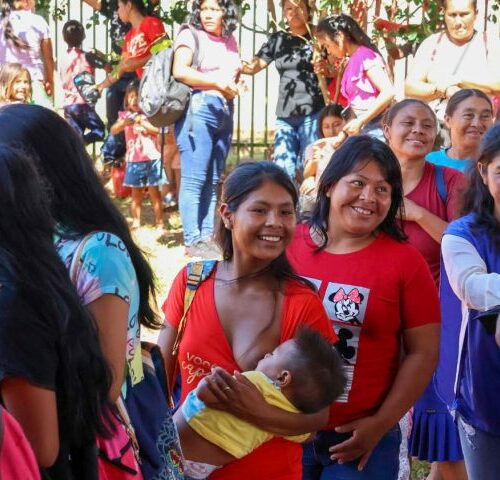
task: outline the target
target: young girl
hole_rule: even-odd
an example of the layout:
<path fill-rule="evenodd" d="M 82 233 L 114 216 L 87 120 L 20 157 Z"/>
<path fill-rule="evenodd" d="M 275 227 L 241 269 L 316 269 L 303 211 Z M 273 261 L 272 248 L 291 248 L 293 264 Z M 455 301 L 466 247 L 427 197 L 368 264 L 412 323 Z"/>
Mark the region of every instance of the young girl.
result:
<path fill-rule="evenodd" d="M 305 150 L 304 173 L 304 179 L 300 187 L 300 207 L 301 213 L 311 211 L 316 197 L 317 190 L 317 186 L 320 177 L 335 150 L 331 145 L 323 139 L 327 138 L 336 137 L 342 130 L 346 123 L 345 118 L 344 107 L 338 104 L 332 104 L 323 108 L 320 114 L 319 121 L 319 133 L 320 139 L 309 145 Z"/>
<path fill-rule="evenodd" d="M 159 133 L 159 129 L 150 124 L 145 116 L 140 110 L 138 103 L 138 82 L 134 80 L 128 84 L 125 94 L 124 105 L 125 111 L 119 112 L 119 120 L 111 127 L 111 131 L 115 136 L 124 130 L 127 148 L 126 157 L 126 169 L 124 185 L 132 187 L 132 203 L 131 207 L 133 221 L 132 228 L 140 227 L 141 208 L 144 196 L 144 187 L 148 187 L 148 191 L 152 202 L 155 218 L 155 225 L 160 229 L 164 227 L 161 197 L 159 186 L 167 183 L 161 160 L 161 155 L 156 146 L 156 138 Z"/>
<path fill-rule="evenodd" d="M 0 105 L 7 103 L 31 103 L 32 92 L 31 77 L 28 70 L 18 63 L 6 63 L 0 67 Z"/>

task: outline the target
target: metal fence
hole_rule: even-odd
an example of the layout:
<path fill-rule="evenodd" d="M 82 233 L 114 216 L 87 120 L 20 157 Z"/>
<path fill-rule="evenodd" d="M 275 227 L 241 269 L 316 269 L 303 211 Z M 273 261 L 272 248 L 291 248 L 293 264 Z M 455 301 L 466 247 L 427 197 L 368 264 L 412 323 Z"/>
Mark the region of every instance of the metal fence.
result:
<path fill-rule="evenodd" d="M 274 134 L 275 110 L 279 78 L 273 65 L 254 76 L 245 77 L 249 88 L 235 103 L 233 146 L 229 159 L 229 163 L 238 163 L 243 159 L 253 158 L 258 159 L 265 158 L 269 145 L 272 144 Z M 62 36 L 62 27 L 68 19 L 78 19 L 86 28 L 87 36 L 83 44 L 84 49 L 96 48 L 105 52 L 110 51 L 109 26 L 107 20 L 82 1 L 78 0 L 54 0 L 55 8 L 61 18 L 49 18 L 56 59 L 64 52 L 65 46 Z M 249 0 L 250 7 L 246 12 L 236 33 L 239 43 L 242 59 L 250 60 L 266 39 L 268 33 L 271 29 L 266 0 Z M 489 0 L 479 0 L 478 5 L 479 9 L 478 30 L 487 29 L 498 36 L 498 26 L 488 22 L 487 18 L 492 9 Z M 408 60 L 399 60 L 395 66 L 395 81 L 398 97 L 403 97 L 403 86 L 408 64 Z M 104 118 L 105 114 L 104 99 L 97 103 L 97 110 Z M 56 84 L 56 105 L 61 105 L 62 93 Z M 161 6 L 167 9 L 175 0 L 161 0 Z M 275 0 L 277 15 L 281 15 L 280 1 Z M 169 33 L 174 37 L 176 28 L 171 28 Z M 97 81 L 101 80 L 97 72 Z"/>

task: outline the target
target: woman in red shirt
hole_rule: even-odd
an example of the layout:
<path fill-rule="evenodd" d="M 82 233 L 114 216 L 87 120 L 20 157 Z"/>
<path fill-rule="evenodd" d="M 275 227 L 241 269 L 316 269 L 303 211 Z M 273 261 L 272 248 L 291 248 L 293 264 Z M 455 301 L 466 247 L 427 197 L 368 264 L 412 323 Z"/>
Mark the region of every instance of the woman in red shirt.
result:
<path fill-rule="evenodd" d="M 293 337 L 299 325 L 304 324 L 320 332 L 333 343 L 337 339 L 318 297 L 308 283 L 295 274 L 285 255 L 285 249 L 293 237 L 296 223 L 295 211 L 298 198 L 293 182 L 281 168 L 269 162 L 241 164 L 229 175 L 224 184 L 217 237 L 223 253 L 223 261 L 219 262 L 207 279 L 200 284 L 187 315 L 186 324 L 179 351 L 178 363 L 182 379 L 182 401 L 214 367 L 220 367 L 217 374 L 209 377 L 216 394 L 230 412 L 281 437 L 315 431 L 323 426 L 327 419 L 328 408 L 316 414 L 293 414 L 269 405 L 255 387 L 238 374 L 236 381 L 230 374 L 255 368 L 258 361 L 280 344 Z M 278 437 L 260 446 L 250 454 L 215 471 L 209 479 L 268 480 L 300 480 L 302 472 L 301 464 L 302 450 L 300 445 Z M 167 321 L 158 341 L 167 360 L 167 372 L 173 368 L 170 358 L 179 323 L 184 311 L 184 294 L 186 287 L 186 268 L 177 275 L 163 309 Z"/>
<path fill-rule="evenodd" d="M 408 244 L 398 217 L 403 203 L 402 179 L 398 161 L 386 144 L 369 136 L 356 136 L 348 139 L 333 155 L 320 180 L 317 202 L 310 223 L 299 227 L 287 253 L 295 270 L 315 284 L 339 339 L 337 347 L 345 361 L 348 384 L 345 394 L 332 404 L 326 429 L 318 433 L 314 442 L 304 446 L 304 480 L 346 479 L 393 480 L 398 479 L 400 434 L 398 422 L 424 390 L 436 366 L 438 354 L 440 313 L 436 287 L 424 258 L 415 248 Z"/>

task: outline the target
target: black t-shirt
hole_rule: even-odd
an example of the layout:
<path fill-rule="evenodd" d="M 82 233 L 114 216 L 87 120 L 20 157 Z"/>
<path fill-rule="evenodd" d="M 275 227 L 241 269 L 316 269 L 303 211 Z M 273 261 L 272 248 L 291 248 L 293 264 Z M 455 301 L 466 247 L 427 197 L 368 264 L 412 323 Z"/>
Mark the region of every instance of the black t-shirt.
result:
<path fill-rule="evenodd" d="M 60 449 L 58 459 L 52 467 L 41 471 L 42 478 L 51 480 L 96 479 L 96 471 L 92 468 L 77 466 L 69 460 L 70 456 L 77 458 L 88 458 L 87 462 L 91 465 L 96 453 L 94 444 L 78 449 L 70 449 L 64 427 L 67 423 L 63 414 L 65 402 L 61 391 L 59 375 L 61 334 L 56 322 L 42 315 L 31 306 L 29 295 L 17 285 L 6 267 L 6 260 L 0 256 L 0 382 L 7 378 L 16 377 L 21 378 L 35 386 L 48 389 L 56 392 L 58 412 Z"/>
<path fill-rule="evenodd" d="M 322 109 L 324 105 L 323 97 L 319 85 L 318 80 L 311 63 L 313 51 L 312 45 L 301 38 L 285 32 L 280 31 L 272 34 L 256 55 L 269 64 L 274 60 L 280 76 L 279 94 L 276 112 L 277 117 L 289 117 L 307 115 L 314 113 Z M 303 38 L 310 39 L 308 34 Z"/>

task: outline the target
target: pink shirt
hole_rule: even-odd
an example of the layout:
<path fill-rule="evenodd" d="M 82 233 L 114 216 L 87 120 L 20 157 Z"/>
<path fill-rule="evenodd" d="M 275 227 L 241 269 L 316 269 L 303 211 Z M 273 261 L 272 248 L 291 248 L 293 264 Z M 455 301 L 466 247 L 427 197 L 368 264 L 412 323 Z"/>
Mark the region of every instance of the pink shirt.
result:
<path fill-rule="evenodd" d="M 59 68 L 62 87 L 64 91 L 64 105 L 82 104 L 86 103 L 79 93 L 74 83 L 74 77 L 83 72 L 88 72 L 94 75 L 94 70 L 85 58 L 85 53 L 79 48 L 72 47 L 68 49 L 65 56 L 64 54 L 60 60 Z"/>
<path fill-rule="evenodd" d="M 156 145 L 156 135 L 148 133 L 141 125 L 135 123 L 132 125 L 127 125 L 124 130 L 126 143 L 126 162 L 139 162 L 159 159 L 161 155 Z M 118 119 L 123 119 L 134 116 L 133 112 L 127 111 L 118 111 Z M 141 113 L 136 114 L 139 115 L 146 119 L 145 115 Z"/>
<path fill-rule="evenodd" d="M 373 102 L 379 96 L 379 91 L 373 84 L 367 75 L 367 71 L 376 66 L 385 68 L 385 64 L 381 56 L 372 50 L 364 46 L 360 46 L 349 59 L 342 77 L 341 86 L 341 93 L 348 101 L 349 105 L 358 117 L 368 110 Z"/>
<path fill-rule="evenodd" d="M 200 52 L 199 53 L 200 64 L 197 70 L 211 77 L 214 82 L 228 83 L 235 82 L 241 69 L 241 62 L 239 54 L 238 47 L 235 37 L 232 34 L 227 37 L 213 35 L 203 30 L 197 30 L 198 40 Z M 190 48 L 193 52 L 195 49 L 195 40 L 190 30 L 186 28 L 179 33 L 175 42 L 175 49 L 184 46 Z M 193 85 L 193 88 L 199 90 L 210 90 L 210 88 Z"/>

